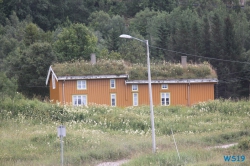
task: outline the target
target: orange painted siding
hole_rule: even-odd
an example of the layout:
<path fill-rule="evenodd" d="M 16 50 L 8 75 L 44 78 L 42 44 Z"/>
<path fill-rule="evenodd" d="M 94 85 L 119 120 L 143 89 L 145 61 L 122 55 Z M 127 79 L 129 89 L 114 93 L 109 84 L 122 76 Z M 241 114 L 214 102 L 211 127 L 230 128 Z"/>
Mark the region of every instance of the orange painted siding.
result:
<path fill-rule="evenodd" d="M 78 90 L 77 87 L 77 80 L 65 81 L 64 88 L 65 100 L 66 104 L 72 103 L 72 95 L 87 95 L 87 102 L 88 104 L 93 103 L 111 105 L 111 99 L 110 95 L 113 93 L 116 94 L 116 102 L 117 106 L 127 106 L 127 101 L 123 99 L 125 99 L 125 92 L 126 88 L 124 79 L 116 79 L 116 85 L 114 89 L 110 89 L 110 79 L 100 79 L 96 80 L 86 80 L 87 86 L 86 90 Z"/>
<path fill-rule="evenodd" d="M 129 106 L 133 106 L 133 93 L 138 93 L 138 105 L 149 105 L 148 84 L 138 84 L 138 91 L 132 91 L 132 84 L 125 84 L 125 78 L 116 78 L 116 87 L 113 89 L 110 88 L 110 79 L 98 79 L 86 80 L 86 84 L 87 86 L 86 90 L 77 90 L 77 80 L 69 80 L 56 82 L 56 89 L 52 89 L 52 81 L 50 81 L 50 99 L 52 100 L 61 102 L 63 104 L 65 99 L 65 104 L 72 104 L 72 95 L 87 95 L 87 104 L 95 103 L 100 104 L 111 105 L 111 94 L 116 94 L 116 106 L 125 107 Z M 168 84 L 168 89 L 162 89 L 160 84 L 152 84 L 152 89 L 153 103 L 156 107 L 156 105 L 161 105 L 161 93 L 170 93 L 170 105 L 192 105 L 199 102 L 202 102 L 214 99 L 214 83 L 203 83 L 183 84 L 185 83 L 179 84 Z M 64 88 L 62 87 L 64 83 Z"/>
<path fill-rule="evenodd" d="M 49 85 L 50 87 L 50 100 L 53 100 L 54 104 L 55 103 L 60 101 L 59 94 L 59 85 L 60 83 L 55 80 L 55 84 L 56 86 L 54 90 L 52 86 L 52 80 L 50 75 Z"/>
<path fill-rule="evenodd" d="M 214 84 L 202 83 L 204 84 L 191 84 L 190 91 L 190 101 L 191 105 L 201 102 L 207 101 L 210 100 L 214 100 Z"/>

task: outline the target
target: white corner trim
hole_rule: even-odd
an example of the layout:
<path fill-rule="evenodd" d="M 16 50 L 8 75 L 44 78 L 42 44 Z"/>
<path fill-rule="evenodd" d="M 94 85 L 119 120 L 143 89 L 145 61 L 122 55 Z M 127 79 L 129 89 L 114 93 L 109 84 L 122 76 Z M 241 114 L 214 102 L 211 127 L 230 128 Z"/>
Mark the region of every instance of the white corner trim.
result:
<path fill-rule="evenodd" d="M 48 82 L 50 77 L 50 73 L 52 73 L 52 74 L 56 79 L 58 83 L 58 79 L 51 66 L 50 66 L 47 76 L 46 81 L 46 85 L 48 85 Z"/>

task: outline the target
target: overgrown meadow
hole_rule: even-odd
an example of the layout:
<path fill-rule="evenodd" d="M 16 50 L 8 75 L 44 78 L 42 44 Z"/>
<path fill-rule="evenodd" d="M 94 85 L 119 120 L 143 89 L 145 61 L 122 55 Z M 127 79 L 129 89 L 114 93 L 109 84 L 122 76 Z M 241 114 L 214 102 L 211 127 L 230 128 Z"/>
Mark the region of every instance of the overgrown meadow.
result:
<path fill-rule="evenodd" d="M 129 160 L 125 165 L 137 165 L 135 166 L 156 165 L 236 165 L 250 165 L 250 103 L 246 100 L 235 101 L 227 100 L 217 100 L 204 103 L 200 103 L 191 107 L 178 106 L 164 107 L 154 107 L 157 152 L 153 155 L 152 150 L 150 112 L 148 106 L 120 108 L 112 107 L 101 105 L 90 105 L 87 107 L 81 107 L 61 106 L 47 102 L 42 102 L 36 99 L 28 100 L 19 94 L 12 98 L 2 98 L 0 105 L 0 164 L 4 166 L 15 165 L 19 166 L 36 165 L 44 165 L 48 166 L 57 165 L 61 165 L 61 156 L 60 138 L 57 137 L 57 127 L 62 124 L 66 126 L 66 137 L 63 139 L 64 143 L 64 165 L 97 165 L 102 162 L 107 161 L 113 161 L 125 159 Z M 244 161 L 227 162 L 223 160 L 225 155 L 246 156 Z M 239 144 L 226 149 L 213 147 L 220 145 L 229 144 L 232 143 L 238 143 Z M 173 137 L 174 136 L 179 152 L 180 158 L 179 159 Z M 172 128 L 174 135 L 170 132 Z"/>

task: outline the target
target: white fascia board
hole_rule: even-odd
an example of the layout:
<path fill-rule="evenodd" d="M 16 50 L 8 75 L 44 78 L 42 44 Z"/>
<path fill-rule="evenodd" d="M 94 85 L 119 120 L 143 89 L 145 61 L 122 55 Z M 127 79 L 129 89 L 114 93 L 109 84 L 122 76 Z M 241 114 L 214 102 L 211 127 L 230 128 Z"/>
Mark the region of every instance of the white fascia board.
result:
<path fill-rule="evenodd" d="M 46 85 L 47 85 L 50 77 L 50 73 L 52 73 L 56 79 L 58 83 L 58 79 L 51 66 L 50 66 L 47 76 L 46 81 Z"/>
<path fill-rule="evenodd" d="M 121 78 L 126 78 L 127 80 L 128 76 L 127 74 L 122 74 L 124 75 L 94 75 L 78 76 L 60 76 L 59 75 L 58 80 L 73 80 L 88 79 L 106 79 Z"/>
<path fill-rule="evenodd" d="M 158 84 L 165 83 L 169 84 L 174 83 L 218 83 L 218 79 L 212 78 L 210 79 L 179 79 L 163 80 L 152 80 L 151 83 L 154 84 Z M 147 84 L 148 82 L 148 80 L 126 80 L 125 83 L 128 84 Z"/>

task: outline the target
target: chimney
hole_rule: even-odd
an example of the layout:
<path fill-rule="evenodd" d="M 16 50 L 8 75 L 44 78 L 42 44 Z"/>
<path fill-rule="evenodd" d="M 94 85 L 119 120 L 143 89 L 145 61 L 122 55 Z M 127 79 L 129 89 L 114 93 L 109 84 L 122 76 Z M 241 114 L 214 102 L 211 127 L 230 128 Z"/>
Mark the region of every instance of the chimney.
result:
<path fill-rule="evenodd" d="M 184 67 L 188 66 L 187 65 L 187 56 L 181 56 L 181 65 Z"/>
<path fill-rule="evenodd" d="M 96 56 L 93 52 L 91 55 L 91 64 L 96 64 Z"/>

